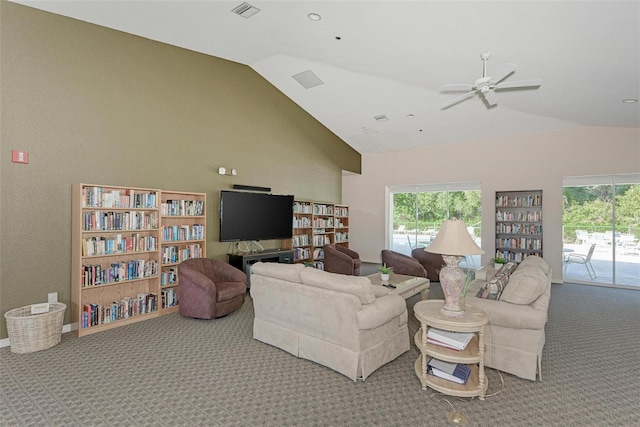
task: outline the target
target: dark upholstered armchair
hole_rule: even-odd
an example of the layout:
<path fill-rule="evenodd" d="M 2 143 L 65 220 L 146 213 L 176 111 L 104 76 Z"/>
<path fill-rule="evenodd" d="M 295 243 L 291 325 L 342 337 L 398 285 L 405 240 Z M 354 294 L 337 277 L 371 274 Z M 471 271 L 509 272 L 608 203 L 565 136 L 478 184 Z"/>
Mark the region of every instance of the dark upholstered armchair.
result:
<path fill-rule="evenodd" d="M 324 253 L 324 267 L 325 271 L 339 274 L 359 276 L 360 272 L 361 261 L 358 253 L 342 246 L 333 244 L 328 244 L 323 247 Z"/>
<path fill-rule="evenodd" d="M 393 272 L 398 274 L 421 277 L 427 277 L 427 272 L 423 265 L 416 259 L 407 255 L 397 252 L 385 249 L 381 251 L 381 257 L 383 264 L 385 264 L 389 267 L 393 267 Z"/>
<path fill-rule="evenodd" d="M 445 264 L 442 255 L 428 252 L 425 251 L 424 248 L 417 248 L 412 250 L 412 257 L 418 260 L 423 266 L 427 272 L 427 277 L 430 281 L 435 282 L 440 282 L 439 275 L 441 269 Z"/>
<path fill-rule="evenodd" d="M 210 319 L 224 316 L 240 308 L 244 302 L 247 286 L 247 278 L 244 272 L 222 261 L 204 258 L 197 258 L 184 261 L 178 265 L 179 297 L 179 311 L 182 316 L 203 319 Z"/>

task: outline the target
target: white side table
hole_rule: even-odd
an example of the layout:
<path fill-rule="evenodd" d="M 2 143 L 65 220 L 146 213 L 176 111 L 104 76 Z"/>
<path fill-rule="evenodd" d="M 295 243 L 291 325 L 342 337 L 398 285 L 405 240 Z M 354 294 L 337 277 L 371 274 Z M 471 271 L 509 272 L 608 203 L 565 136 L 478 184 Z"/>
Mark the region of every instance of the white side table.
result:
<path fill-rule="evenodd" d="M 479 396 L 483 401 L 488 385 L 484 370 L 484 355 L 485 351 L 484 338 L 484 328 L 488 321 L 488 317 L 481 309 L 471 306 L 465 307 L 465 313 L 463 317 L 454 318 L 442 315 L 440 311 L 444 304 L 443 300 L 418 301 L 414 306 L 414 314 L 421 323 L 421 327 L 416 334 L 414 340 L 421 353 L 414 365 L 416 374 L 420 381 L 424 391 L 428 387 L 440 392 L 454 396 L 465 397 Z M 427 363 L 431 357 L 449 362 L 469 364 L 471 371 L 466 384 L 460 384 L 437 377 L 427 373 Z M 429 327 L 456 332 L 473 332 L 475 335 L 464 350 L 453 350 L 426 342 Z"/>

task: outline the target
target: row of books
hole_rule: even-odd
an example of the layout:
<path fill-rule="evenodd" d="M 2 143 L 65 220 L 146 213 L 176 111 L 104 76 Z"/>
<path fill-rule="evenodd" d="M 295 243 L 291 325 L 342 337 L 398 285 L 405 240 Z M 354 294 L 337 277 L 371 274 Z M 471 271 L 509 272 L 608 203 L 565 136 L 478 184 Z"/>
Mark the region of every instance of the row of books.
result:
<path fill-rule="evenodd" d="M 179 305 L 178 304 L 178 292 L 173 288 L 169 289 L 161 290 L 161 300 L 162 308 L 167 308 Z"/>
<path fill-rule="evenodd" d="M 292 247 L 309 246 L 311 241 L 310 236 L 306 234 L 300 234 L 296 235 L 292 235 Z"/>
<path fill-rule="evenodd" d="M 542 235 L 542 226 L 533 224 L 523 224 L 501 223 L 496 224 L 496 233 L 501 234 L 511 234 L 534 235 Z"/>
<path fill-rule="evenodd" d="M 198 200 L 168 200 L 165 202 L 161 203 L 161 215 L 166 216 L 202 216 L 204 213 L 204 201 Z"/>
<path fill-rule="evenodd" d="M 348 242 L 349 240 L 349 233 L 347 232 L 336 232 L 335 235 L 335 242 L 337 243 L 341 243 Z"/>
<path fill-rule="evenodd" d="M 502 211 L 498 210 L 496 214 L 496 221 L 508 221 L 531 222 L 542 222 L 542 214 L 540 211 L 536 211 L 528 212 L 530 211 L 522 212 L 518 212 Z"/>
<path fill-rule="evenodd" d="M 313 228 L 330 228 L 334 227 L 334 222 L 333 218 L 315 218 L 313 221 Z"/>
<path fill-rule="evenodd" d="M 536 254 L 518 253 L 520 252 L 515 253 L 508 251 L 497 250 L 496 253 L 496 258 L 502 258 L 508 261 L 513 261 L 519 263 L 523 261 L 527 256 L 537 256 Z"/>
<path fill-rule="evenodd" d="M 138 192 L 132 189 L 114 189 L 106 190 L 101 187 L 82 187 L 82 207 L 89 207 L 126 208 L 155 208 L 157 205 L 157 192 Z"/>
<path fill-rule="evenodd" d="M 499 196 L 496 200 L 496 206 L 499 207 L 503 206 L 506 207 L 517 207 L 538 206 L 542 206 L 542 196 L 540 195 L 514 196 L 510 196 Z"/>
<path fill-rule="evenodd" d="M 127 212 L 103 211 L 93 211 L 83 213 L 83 231 L 105 231 L 148 230 L 157 229 L 159 224 L 157 212 L 153 212 L 131 211 Z"/>
<path fill-rule="evenodd" d="M 186 225 L 161 226 L 161 235 L 164 243 L 165 242 L 197 240 L 204 240 L 204 225 L 198 224 Z"/>
<path fill-rule="evenodd" d="M 427 373 L 446 380 L 454 382 L 458 384 L 466 384 L 472 369 L 466 364 L 447 362 L 432 357 L 427 364 Z"/>
<path fill-rule="evenodd" d="M 153 260 L 138 259 L 112 263 L 104 268 L 101 264 L 83 265 L 81 274 L 82 286 L 85 287 L 111 283 L 152 277 L 158 274 L 158 266 L 157 261 Z"/>
<path fill-rule="evenodd" d="M 313 245 L 316 246 L 323 246 L 326 244 L 331 244 L 331 240 L 330 235 L 314 235 L 313 238 Z"/>
<path fill-rule="evenodd" d="M 98 236 L 84 239 L 82 248 L 83 256 L 89 256 L 106 255 L 127 253 L 156 251 L 157 238 L 154 236 L 142 236 L 138 233 L 123 237 L 120 233 L 109 238 L 103 236 L 99 237 Z"/>
<path fill-rule="evenodd" d="M 296 213 L 300 213 L 309 214 L 312 212 L 311 203 L 294 202 L 293 207 L 293 212 Z"/>
<path fill-rule="evenodd" d="M 109 305 L 97 304 L 84 304 L 80 322 L 81 329 L 108 323 L 138 315 L 157 311 L 157 294 L 143 294 L 138 294 L 137 297 L 126 297 L 119 301 L 115 301 Z"/>
<path fill-rule="evenodd" d="M 311 252 L 309 248 L 294 248 L 293 251 L 294 261 L 305 260 L 310 258 L 311 256 Z"/>
<path fill-rule="evenodd" d="M 167 264 L 178 263 L 184 261 L 188 259 L 197 258 L 203 258 L 203 250 L 200 244 L 189 244 L 184 247 L 172 246 L 162 247 L 161 254 L 161 260 L 162 264 Z"/>
<path fill-rule="evenodd" d="M 496 247 L 503 248 L 512 248 L 523 249 L 538 250 L 542 248 L 542 243 L 541 239 L 535 238 L 526 238 L 521 238 L 496 239 Z"/>
<path fill-rule="evenodd" d="M 295 217 L 294 216 L 292 226 L 293 224 L 293 228 L 311 228 L 311 220 L 308 216 L 304 216 L 302 217 Z"/>
<path fill-rule="evenodd" d="M 173 285 L 173 284 L 177 283 L 178 279 L 177 270 L 176 268 L 167 268 L 169 269 L 164 269 L 161 271 L 160 278 L 160 282 L 161 286 Z"/>
<path fill-rule="evenodd" d="M 335 216 L 340 217 L 348 217 L 349 215 L 349 209 L 345 207 L 335 207 Z"/>

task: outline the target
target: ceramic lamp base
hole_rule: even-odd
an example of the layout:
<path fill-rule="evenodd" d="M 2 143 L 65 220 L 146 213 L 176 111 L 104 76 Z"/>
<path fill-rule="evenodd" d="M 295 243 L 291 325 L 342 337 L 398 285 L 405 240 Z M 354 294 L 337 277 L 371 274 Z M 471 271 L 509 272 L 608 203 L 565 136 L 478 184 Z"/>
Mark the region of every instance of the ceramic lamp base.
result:
<path fill-rule="evenodd" d="M 446 266 L 441 269 L 439 277 L 445 298 L 445 304 L 441 311 L 442 315 L 450 317 L 462 317 L 465 313 L 460 301 L 465 279 L 464 272 L 458 266 L 463 257 L 459 256 L 454 256 L 444 255 L 443 258 Z"/>

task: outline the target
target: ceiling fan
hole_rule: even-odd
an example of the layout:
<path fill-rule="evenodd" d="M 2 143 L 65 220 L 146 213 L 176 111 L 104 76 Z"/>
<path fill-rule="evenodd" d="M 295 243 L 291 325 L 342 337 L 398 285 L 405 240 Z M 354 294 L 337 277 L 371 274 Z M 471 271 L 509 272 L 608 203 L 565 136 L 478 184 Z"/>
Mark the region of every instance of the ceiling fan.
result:
<path fill-rule="evenodd" d="M 487 76 L 487 61 L 491 56 L 491 52 L 482 52 L 480 56 L 483 62 L 483 75 L 472 84 L 445 84 L 442 91 L 467 91 L 464 94 L 449 100 L 442 105 L 441 109 L 446 109 L 478 93 L 481 94 L 489 107 L 497 104 L 495 97 L 495 90 L 523 88 L 530 87 L 537 87 L 541 85 L 542 79 L 536 79 L 506 82 L 501 82 L 516 70 L 517 65 L 509 63 L 502 71 L 494 76 Z"/>

